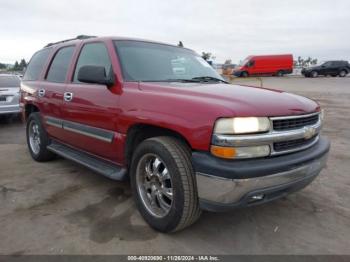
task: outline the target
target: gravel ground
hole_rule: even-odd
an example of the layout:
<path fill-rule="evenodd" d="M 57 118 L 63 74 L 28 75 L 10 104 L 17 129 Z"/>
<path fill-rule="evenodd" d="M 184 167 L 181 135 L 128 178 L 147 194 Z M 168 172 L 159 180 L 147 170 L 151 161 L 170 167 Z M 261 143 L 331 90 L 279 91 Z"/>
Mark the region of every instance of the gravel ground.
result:
<path fill-rule="evenodd" d="M 205 212 L 197 223 L 184 231 L 173 234 L 160 234 L 148 227 L 138 213 L 131 198 L 129 184 L 109 180 L 67 160 L 60 159 L 47 163 L 36 163 L 30 157 L 26 147 L 24 126 L 18 121 L 0 121 L 0 254 L 204 254 L 350 254 L 350 131 L 350 78 L 326 78 L 308 79 L 297 77 L 285 77 L 283 78 L 262 78 L 264 87 L 281 89 L 303 95 L 319 101 L 326 111 L 326 119 L 323 134 L 331 139 L 332 146 L 327 167 L 311 185 L 299 192 L 277 201 L 265 205 L 247 208 L 224 213 L 213 213 Z M 234 82 L 254 85 L 259 83 L 253 79 L 239 79 Z"/>

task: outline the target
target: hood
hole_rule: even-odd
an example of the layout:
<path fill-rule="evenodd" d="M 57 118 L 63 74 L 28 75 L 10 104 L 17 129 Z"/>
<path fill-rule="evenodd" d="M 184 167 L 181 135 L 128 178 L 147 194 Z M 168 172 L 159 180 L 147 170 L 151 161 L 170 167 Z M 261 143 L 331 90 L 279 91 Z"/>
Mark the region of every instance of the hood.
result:
<path fill-rule="evenodd" d="M 243 66 L 240 65 L 238 65 L 234 67 L 233 70 L 234 71 L 238 71 L 243 70 L 241 69 L 245 67 L 242 65 Z"/>
<path fill-rule="evenodd" d="M 311 113 L 319 110 L 318 104 L 310 99 L 297 95 L 281 91 L 270 89 L 220 83 L 215 84 L 193 83 L 149 83 L 141 82 L 139 86 L 140 90 L 147 93 L 153 93 L 153 96 L 161 96 L 167 100 L 168 105 L 176 105 L 175 110 L 181 110 L 182 107 L 188 108 L 191 104 L 192 111 L 196 110 L 210 114 L 211 113 L 218 117 L 243 116 L 276 116 L 297 115 Z"/>

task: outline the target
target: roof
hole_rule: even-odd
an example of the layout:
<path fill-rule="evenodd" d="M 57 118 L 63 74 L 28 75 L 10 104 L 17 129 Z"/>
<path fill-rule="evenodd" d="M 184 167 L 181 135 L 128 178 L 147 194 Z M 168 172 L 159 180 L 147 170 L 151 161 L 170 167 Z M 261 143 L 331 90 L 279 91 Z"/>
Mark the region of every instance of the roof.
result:
<path fill-rule="evenodd" d="M 74 38 L 63 40 L 56 42 L 52 43 L 48 43 L 45 47 L 49 47 L 55 45 L 68 42 L 76 40 L 82 40 L 91 38 L 95 38 L 96 36 L 80 35 L 79 35 L 75 38 Z"/>
<path fill-rule="evenodd" d="M 79 35 L 75 38 L 73 38 L 47 44 L 44 48 L 50 47 L 62 44 L 73 43 L 82 41 L 87 40 L 122 40 L 137 41 L 151 43 L 166 45 L 176 47 L 183 48 L 191 51 L 193 50 L 185 47 L 180 47 L 176 45 L 168 44 L 169 43 L 160 42 L 149 40 L 137 38 L 126 37 L 110 36 L 99 37 L 95 36 L 83 35 Z"/>

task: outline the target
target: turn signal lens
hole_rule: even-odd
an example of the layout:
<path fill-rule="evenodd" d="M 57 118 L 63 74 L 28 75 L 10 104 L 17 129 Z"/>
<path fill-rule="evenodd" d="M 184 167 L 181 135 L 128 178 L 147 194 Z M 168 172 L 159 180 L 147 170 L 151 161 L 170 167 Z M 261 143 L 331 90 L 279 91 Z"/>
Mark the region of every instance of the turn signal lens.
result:
<path fill-rule="evenodd" d="M 212 145 L 211 148 L 211 152 L 214 156 L 227 159 L 236 159 L 251 158 L 264 157 L 269 155 L 270 153 L 270 147 L 267 145 L 260 146 L 238 147 L 224 147 Z"/>
<path fill-rule="evenodd" d="M 222 158 L 230 159 L 234 158 L 236 154 L 236 150 L 234 148 L 230 147 L 224 147 L 216 146 L 212 145 L 211 148 L 211 153 L 215 156 Z"/>

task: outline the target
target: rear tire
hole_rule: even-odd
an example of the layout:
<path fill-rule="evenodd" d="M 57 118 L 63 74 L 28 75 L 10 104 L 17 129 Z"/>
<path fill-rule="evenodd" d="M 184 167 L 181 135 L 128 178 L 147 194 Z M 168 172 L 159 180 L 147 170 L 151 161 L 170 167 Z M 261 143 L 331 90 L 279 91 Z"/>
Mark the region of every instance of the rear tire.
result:
<path fill-rule="evenodd" d="M 142 216 L 149 225 L 160 232 L 173 232 L 181 230 L 195 222 L 199 217 L 201 213 L 199 206 L 196 182 L 190 156 L 191 156 L 189 149 L 180 141 L 174 138 L 164 136 L 147 139 L 140 144 L 133 155 L 131 169 L 131 185 L 133 193 L 138 209 Z"/>
<path fill-rule="evenodd" d="M 42 124 L 40 113 L 35 112 L 30 115 L 27 121 L 26 126 L 26 130 L 27 144 L 31 155 L 34 160 L 39 162 L 43 162 L 51 160 L 55 158 L 55 154 L 47 150 L 47 146 L 49 145 L 50 141 L 49 137 L 48 137 L 47 133 Z"/>
<path fill-rule="evenodd" d="M 347 75 L 347 71 L 343 70 L 342 69 L 339 73 L 340 78 L 341 77 L 345 77 Z"/>
<path fill-rule="evenodd" d="M 283 77 L 284 75 L 284 71 L 280 70 L 281 71 L 278 71 L 276 75 L 278 76 L 276 77 Z"/>

